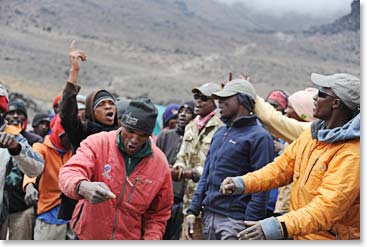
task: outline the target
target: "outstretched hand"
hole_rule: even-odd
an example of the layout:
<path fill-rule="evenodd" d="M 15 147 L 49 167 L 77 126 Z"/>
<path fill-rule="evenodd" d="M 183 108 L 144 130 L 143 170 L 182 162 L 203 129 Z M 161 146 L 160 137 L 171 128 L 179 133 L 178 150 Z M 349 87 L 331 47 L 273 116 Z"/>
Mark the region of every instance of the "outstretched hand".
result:
<path fill-rule="evenodd" d="M 80 60 L 83 62 L 87 60 L 87 54 L 81 50 L 77 49 L 75 49 L 75 40 L 72 40 L 69 47 L 69 53 L 70 67 L 71 65 L 69 77 L 68 81 L 74 83 L 76 83 L 79 70 L 80 70 Z"/>
<path fill-rule="evenodd" d="M 78 193 L 85 198 L 90 202 L 93 204 L 97 204 L 108 200 L 116 198 L 115 194 L 113 194 L 106 184 L 102 182 L 94 182 L 82 181 L 80 184 Z"/>

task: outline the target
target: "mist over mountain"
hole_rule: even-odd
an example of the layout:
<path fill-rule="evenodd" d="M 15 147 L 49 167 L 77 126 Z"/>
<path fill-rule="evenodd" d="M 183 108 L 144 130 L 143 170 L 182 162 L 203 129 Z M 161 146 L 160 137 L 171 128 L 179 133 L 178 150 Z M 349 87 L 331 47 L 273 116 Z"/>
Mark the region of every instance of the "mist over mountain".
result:
<path fill-rule="evenodd" d="M 235 77 L 244 74 L 249 74 L 259 94 L 265 96 L 271 89 L 280 88 L 293 92 L 311 85 L 309 77 L 312 72 L 330 74 L 338 72 L 345 72 L 360 76 L 360 31 L 347 24 L 337 32 L 308 31 L 315 27 L 326 26 L 343 17 L 343 15 L 330 19 L 326 13 L 323 18 L 295 13 L 290 13 L 280 16 L 257 12 L 240 3 L 228 4 L 212 0 L 127 0 L 123 1 L 111 0 L 65 0 L 61 1 L 15 0 L 0 0 L 0 71 L 0 81 L 13 91 L 21 92 L 42 102 L 50 102 L 55 95 L 60 94 L 65 84 L 69 68 L 68 47 L 71 40 L 76 39 L 76 47 L 85 51 L 88 55 L 88 61 L 82 64 L 79 81 L 82 88 L 81 93 L 86 94 L 97 88 L 105 88 L 120 96 L 126 97 L 149 96 L 155 103 L 182 102 L 191 98 L 191 88 L 208 81 L 220 82 L 227 78 L 228 72 L 232 71 Z M 349 15 L 351 8 L 345 15 Z"/>

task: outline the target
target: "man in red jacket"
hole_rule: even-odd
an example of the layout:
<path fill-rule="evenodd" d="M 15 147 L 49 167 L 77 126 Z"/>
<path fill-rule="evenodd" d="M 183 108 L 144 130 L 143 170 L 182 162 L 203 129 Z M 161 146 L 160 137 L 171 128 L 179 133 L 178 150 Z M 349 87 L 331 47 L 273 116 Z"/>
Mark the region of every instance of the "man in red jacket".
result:
<path fill-rule="evenodd" d="M 131 100 L 122 118 L 122 127 L 118 130 L 107 132 L 103 132 L 90 136 L 82 142 L 75 155 L 60 169 L 59 178 L 59 184 L 62 191 L 69 197 L 79 200 L 72 217 L 71 225 L 78 239 L 162 239 L 173 203 L 173 193 L 171 176 L 168 164 L 163 152 L 152 143 L 150 137 L 153 131 L 158 111 L 149 99 Z"/>

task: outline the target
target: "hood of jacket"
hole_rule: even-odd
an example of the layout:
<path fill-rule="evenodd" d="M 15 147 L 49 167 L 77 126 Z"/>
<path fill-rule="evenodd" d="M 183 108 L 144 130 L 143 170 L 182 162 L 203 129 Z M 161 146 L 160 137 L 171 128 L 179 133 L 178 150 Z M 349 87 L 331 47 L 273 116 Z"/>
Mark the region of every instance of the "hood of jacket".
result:
<path fill-rule="evenodd" d="M 102 90 L 98 90 L 94 91 L 87 96 L 86 101 L 86 114 L 87 120 L 88 118 L 87 124 L 90 134 L 98 133 L 102 131 L 109 131 L 118 129 L 117 112 L 116 112 L 114 120 L 114 124 L 112 126 L 108 126 L 98 122 L 95 118 L 95 116 L 93 106 L 95 99 L 96 95 L 100 92 L 102 91 L 107 93 L 111 95 L 112 98 L 114 98 L 112 94 L 105 90 L 101 89 Z"/>
<path fill-rule="evenodd" d="M 325 122 L 321 120 L 317 120 L 312 123 L 311 128 L 312 138 L 317 140 L 320 141 L 328 143 L 334 143 L 340 141 L 344 141 L 354 139 L 360 139 L 360 113 L 358 113 L 355 117 L 345 124 L 343 126 L 331 129 L 325 129 Z"/>

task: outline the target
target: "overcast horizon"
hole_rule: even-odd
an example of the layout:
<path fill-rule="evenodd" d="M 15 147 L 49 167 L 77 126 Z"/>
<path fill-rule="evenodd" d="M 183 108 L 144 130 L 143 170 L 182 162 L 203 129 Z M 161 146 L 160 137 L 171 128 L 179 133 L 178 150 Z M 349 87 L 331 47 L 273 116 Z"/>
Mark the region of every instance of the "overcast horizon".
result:
<path fill-rule="evenodd" d="M 228 4 L 241 3 L 248 7 L 254 11 L 264 11 L 274 15 L 281 15 L 292 12 L 292 13 L 311 15 L 309 16 L 316 17 L 325 16 L 326 13 L 331 16 L 342 15 L 347 14 L 350 10 L 350 5 L 353 0 L 287 0 L 279 0 L 275 1 L 271 0 L 255 0 L 257 1 L 249 0 L 213 0 L 215 1 Z M 327 12 L 324 11 L 327 10 Z"/>

